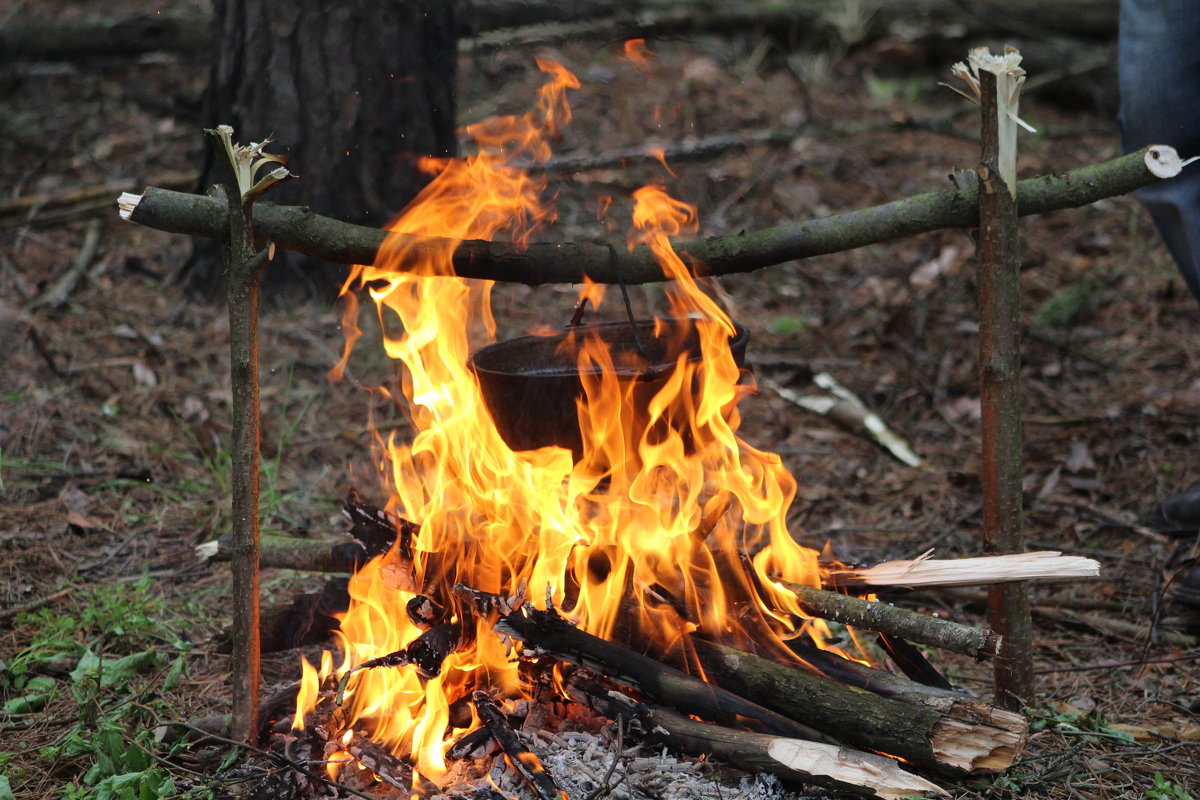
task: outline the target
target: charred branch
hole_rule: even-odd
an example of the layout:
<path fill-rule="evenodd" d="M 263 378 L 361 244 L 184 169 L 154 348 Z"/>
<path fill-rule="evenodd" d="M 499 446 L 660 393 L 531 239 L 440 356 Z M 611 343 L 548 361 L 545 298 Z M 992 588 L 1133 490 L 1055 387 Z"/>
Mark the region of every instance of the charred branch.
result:
<path fill-rule="evenodd" d="M 409 620 L 414 626 L 427 631 L 440 622 L 445 613 L 445 608 L 432 598 L 426 595 L 416 595 L 406 603 L 406 613 Z"/>
<path fill-rule="evenodd" d="M 540 800 L 568 800 L 567 794 L 560 788 L 535 754 L 526 747 L 499 708 L 486 692 L 477 691 L 472 694 L 472 701 L 481 720 L 503 752 L 509 764 L 531 788 Z"/>
<path fill-rule="evenodd" d="M 826 737 L 815 729 L 718 686 L 701 680 L 670 666 L 575 628 L 555 612 L 539 610 L 527 604 L 520 609 L 501 618 L 494 627 L 497 632 L 522 641 L 527 655 L 545 656 L 594 669 L 621 683 L 632 687 L 661 703 L 684 709 L 689 713 L 725 724 L 742 724 L 775 734 L 826 742 Z"/>
<path fill-rule="evenodd" d="M 843 251 L 942 228 L 978 226 L 978 182 L 975 186 L 922 194 L 871 208 L 736 235 L 677 243 L 676 249 L 703 274 L 711 276 L 747 272 L 783 262 Z M 462 277 L 536 284 L 581 282 L 585 275 L 595 282 L 636 284 L 664 281 L 663 270 L 645 246 L 626 253 L 621 247 L 615 258 L 607 245 L 586 243 L 534 244 L 523 249 L 509 243 L 470 240 L 459 243 L 453 258 L 454 273 Z M 1017 212 L 1023 216 L 1086 205 L 1103 198 L 1124 194 L 1179 172 L 1179 159 L 1172 148 L 1158 144 L 1118 158 L 1065 173 L 1029 179 L 1018 183 Z M 277 206 L 262 202 L 255 204 L 253 221 L 255 234 L 282 247 L 335 263 L 373 264 L 380 249 L 389 249 L 403 237 L 378 229 L 342 223 L 299 207 Z M 163 231 L 210 238 L 222 236 L 222 204 L 214 198 L 150 187 L 143 195 L 121 195 L 121 217 Z M 439 250 L 446 243 L 427 239 L 412 250 L 417 254 Z"/>
<path fill-rule="evenodd" d="M 981 659 L 994 657 L 999 651 L 1001 639 L 997 634 L 890 605 L 788 582 L 781 583 L 797 596 L 800 607 L 806 614 L 916 642 L 937 647 Z"/>
<path fill-rule="evenodd" d="M 351 489 L 343 506 L 343 514 L 352 524 L 349 535 L 362 546 L 369 558 L 387 553 L 394 545 L 401 560 L 411 564 L 414 556 L 413 544 L 420 530 L 418 525 L 363 501 L 357 490 Z"/>
<path fill-rule="evenodd" d="M 345 749 L 349 754 L 386 784 L 407 793 L 413 789 L 413 771 L 411 766 L 371 740 L 363 732 L 356 732 L 349 743 L 345 745 Z"/>

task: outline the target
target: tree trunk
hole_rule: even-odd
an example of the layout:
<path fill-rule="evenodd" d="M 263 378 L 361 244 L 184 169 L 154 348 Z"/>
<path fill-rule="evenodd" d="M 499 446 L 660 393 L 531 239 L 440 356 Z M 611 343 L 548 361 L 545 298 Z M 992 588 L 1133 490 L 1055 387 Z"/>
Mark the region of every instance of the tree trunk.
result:
<path fill-rule="evenodd" d="M 455 153 L 454 80 L 456 61 L 455 4 L 444 0 L 345 0 L 334 5 L 315 0 L 276 3 L 265 0 L 216 0 L 214 29 L 215 55 L 205 114 L 206 125 L 231 124 L 243 140 L 275 139 L 272 152 L 292 157 L 292 168 L 302 179 L 280 189 L 276 201 L 306 205 L 319 213 L 362 224 L 380 227 L 418 192 L 425 180 L 417 165 L 422 156 L 448 156 Z M 336 287 L 329 270 L 314 283 L 311 266 L 292 256 L 290 267 L 274 261 L 263 277 L 272 289 L 302 281 L 318 291 Z M 188 284 L 207 291 L 215 286 L 215 258 L 198 246 L 188 270 Z M 202 186 L 206 190 L 216 179 L 210 158 L 203 167 Z"/>

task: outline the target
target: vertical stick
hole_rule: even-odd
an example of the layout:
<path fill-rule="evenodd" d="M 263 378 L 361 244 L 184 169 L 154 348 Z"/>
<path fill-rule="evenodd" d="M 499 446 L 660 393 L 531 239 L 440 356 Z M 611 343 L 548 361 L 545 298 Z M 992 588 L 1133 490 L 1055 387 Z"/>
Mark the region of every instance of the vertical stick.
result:
<path fill-rule="evenodd" d="M 260 270 L 272 251 L 270 245 L 256 254 L 253 249 L 252 210 L 253 200 L 273 184 L 291 176 L 286 169 L 278 169 L 255 183 L 255 172 L 267 163 L 283 163 L 282 159 L 261 153 L 265 142 L 237 148 L 231 142 L 232 128 L 223 126 L 207 131 L 227 199 L 226 230 L 220 245 L 226 277 L 230 331 L 233 440 L 230 477 L 233 521 L 231 558 L 233 617 L 231 676 L 233 693 L 232 736 L 253 745 L 257 739 L 260 672 L 259 589 L 259 498 L 260 430 L 258 353 L 257 342 Z"/>
<path fill-rule="evenodd" d="M 982 113 L 982 154 L 978 169 L 980 180 L 980 214 L 978 286 L 980 340 L 979 373 L 982 412 L 983 506 L 983 547 L 985 554 L 1017 553 L 1025 549 L 1022 521 L 1022 427 L 1020 385 L 1019 274 L 1019 245 L 1015 191 L 1015 129 L 1006 145 L 1013 150 L 1006 156 L 1002 150 L 1002 127 L 1008 122 L 1009 104 L 998 91 L 1008 92 L 1008 86 L 986 67 L 978 72 Z M 1032 634 L 1027 583 L 1009 583 L 989 587 L 989 617 L 995 632 L 1004 637 L 1000 653 L 994 662 L 996 704 L 1008 710 L 1019 710 L 1033 699 Z"/>

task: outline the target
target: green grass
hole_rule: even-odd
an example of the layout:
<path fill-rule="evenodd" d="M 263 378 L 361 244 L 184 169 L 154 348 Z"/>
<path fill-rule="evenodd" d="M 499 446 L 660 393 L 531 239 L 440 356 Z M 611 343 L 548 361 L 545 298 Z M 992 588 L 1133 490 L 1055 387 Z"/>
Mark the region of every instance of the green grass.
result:
<path fill-rule="evenodd" d="M 188 646 L 181 635 L 189 623 L 151 590 L 148 578 L 132 584 L 71 585 L 76 610 L 66 613 L 45 609 L 19 614 L 14 623 L 18 634 L 28 634 L 29 645 L 0 663 L 0 730 L 20 730 L 25 724 L 36 725 L 45 713 L 69 723 L 53 743 L 29 751 L 0 751 L 0 800 L 13 796 L 12 784 L 30 781 L 37 775 L 72 776 L 50 790 L 41 785 L 43 796 L 87 800 L 147 800 L 178 796 L 172 776 L 154 753 L 153 730 L 158 717 L 171 715 L 170 707 L 159 695 L 170 691 L 185 674 Z M 65 677 L 51 677 L 47 668 L 62 663 L 75 665 Z M 9 734 L 5 738 L 10 748 L 19 739 Z"/>

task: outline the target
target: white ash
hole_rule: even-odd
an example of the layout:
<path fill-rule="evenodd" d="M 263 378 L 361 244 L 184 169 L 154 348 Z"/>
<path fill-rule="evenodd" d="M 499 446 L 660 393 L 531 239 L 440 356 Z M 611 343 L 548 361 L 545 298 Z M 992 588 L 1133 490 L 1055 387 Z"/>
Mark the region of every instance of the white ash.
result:
<path fill-rule="evenodd" d="M 618 754 L 615 724 L 610 724 L 598 734 L 582 731 L 552 732 L 546 731 L 522 732 L 522 736 L 558 784 L 572 800 L 608 798 L 612 800 L 800 800 L 829 797 L 828 793 L 817 789 L 802 794 L 785 787 L 775 776 L 763 773 L 750 775 L 699 760 L 680 758 L 663 749 L 651 749 L 645 745 L 627 746 Z M 474 791 L 497 789 L 507 797 L 522 800 L 540 800 L 499 754 L 487 775 L 479 776 L 479 765 L 457 765 L 445 783 L 446 791 L 430 800 L 461 800 L 472 797 Z M 615 757 L 618 762 L 609 775 Z"/>

